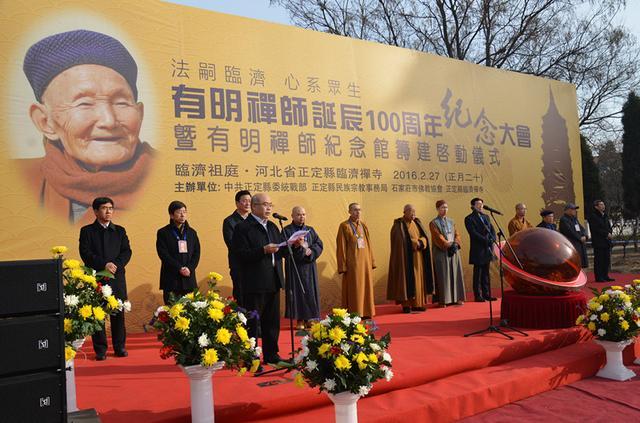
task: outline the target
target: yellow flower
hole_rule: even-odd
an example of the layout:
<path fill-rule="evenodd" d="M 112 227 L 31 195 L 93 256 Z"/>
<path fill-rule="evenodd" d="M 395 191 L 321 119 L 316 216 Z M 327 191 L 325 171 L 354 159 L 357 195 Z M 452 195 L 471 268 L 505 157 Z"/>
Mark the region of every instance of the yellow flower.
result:
<path fill-rule="evenodd" d="M 259 359 L 255 359 L 252 361 L 252 365 L 249 371 L 252 373 L 256 372 L 260 365 L 260 361 Z"/>
<path fill-rule="evenodd" d="M 368 361 L 367 355 L 362 352 L 359 352 L 355 357 L 355 361 L 357 362 L 359 369 L 363 370 L 367 367 L 367 363 Z"/>
<path fill-rule="evenodd" d="M 184 317 L 180 316 L 175 320 L 175 326 L 174 324 L 175 329 L 185 332 L 189 329 L 190 324 L 190 320 Z"/>
<path fill-rule="evenodd" d="M 223 279 L 222 275 L 216 272 L 210 272 L 208 275 L 209 279 L 219 281 Z"/>
<path fill-rule="evenodd" d="M 107 297 L 107 302 L 110 308 L 115 310 L 118 306 L 118 302 L 114 295 L 110 295 L 112 296 Z"/>
<path fill-rule="evenodd" d="M 184 308 L 184 305 L 181 303 L 176 303 L 170 308 L 169 313 L 170 316 L 175 319 L 177 317 L 181 314 Z"/>
<path fill-rule="evenodd" d="M 608 298 L 610 298 L 608 294 L 605 293 L 603 294 L 598 297 L 599 301 L 604 302 L 608 300 L 610 299 Z"/>
<path fill-rule="evenodd" d="M 207 296 L 215 300 L 220 298 L 220 295 L 217 293 L 213 291 L 208 291 Z"/>
<path fill-rule="evenodd" d="M 595 311 L 599 308 L 600 304 L 599 302 L 594 299 L 592 299 L 588 304 L 588 308 L 593 311 Z"/>
<path fill-rule="evenodd" d="M 105 318 L 106 314 L 102 307 L 93 307 L 93 314 L 98 321 L 103 321 Z"/>
<path fill-rule="evenodd" d="M 335 327 L 330 330 L 329 331 L 329 338 L 333 341 L 334 345 L 336 345 L 340 343 L 342 339 L 344 339 L 346 336 L 345 332 L 339 327 Z"/>
<path fill-rule="evenodd" d="M 364 325 L 360 323 L 356 325 L 355 332 L 363 335 L 367 333 L 366 325 L 365 327 Z"/>
<path fill-rule="evenodd" d="M 333 308 L 332 313 L 334 315 L 339 317 L 343 317 L 347 314 L 347 310 L 346 309 L 338 308 Z"/>
<path fill-rule="evenodd" d="M 304 388 L 306 386 L 306 382 L 305 381 L 302 373 L 298 372 L 295 377 L 294 380 L 296 386 L 300 388 Z"/>
<path fill-rule="evenodd" d="M 368 356 L 369 361 L 373 363 L 378 363 L 378 358 L 376 354 L 370 353 Z"/>
<path fill-rule="evenodd" d="M 619 286 L 611 286 L 611 289 L 615 290 L 619 290 L 622 291 L 623 289 L 623 287 Z"/>
<path fill-rule="evenodd" d="M 241 367 L 239 371 L 238 370 L 238 375 L 236 375 L 240 377 L 242 376 L 247 372 L 247 368 L 245 367 Z"/>
<path fill-rule="evenodd" d="M 72 259 L 68 259 L 63 261 L 63 265 L 62 265 L 64 269 L 75 269 L 80 267 L 80 261 L 78 260 Z"/>
<path fill-rule="evenodd" d="M 600 319 L 604 322 L 606 322 L 608 321 L 610 317 L 608 313 L 606 312 L 605 312 L 600 315 Z"/>
<path fill-rule="evenodd" d="M 576 320 L 576 325 L 580 325 L 583 321 L 585 317 L 584 315 L 580 315 Z"/>
<path fill-rule="evenodd" d="M 318 323 L 314 323 L 311 328 L 311 335 L 314 339 L 319 340 L 323 339 L 326 335 L 326 329 L 322 324 Z"/>
<path fill-rule="evenodd" d="M 623 294 L 620 296 L 623 302 L 629 302 L 631 301 L 631 297 L 630 296 L 626 294 Z"/>
<path fill-rule="evenodd" d="M 245 340 L 247 341 L 244 341 L 244 347 L 247 349 L 251 348 L 251 342 L 249 340 Z"/>
<path fill-rule="evenodd" d="M 620 317 L 624 316 L 625 312 L 623 310 L 619 310 L 618 312 L 617 310 L 617 315 Z"/>
<path fill-rule="evenodd" d="M 225 305 L 224 303 L 218 300 L 215 300 L 211 302 L 211 306 L 216 309 L 220 310 L 224 309 Z"/>
<path fill-rule="evenodd" d="M 65 346 L 65 361 L 68 361 L 72 359 L 76 356 L 76 351 L 70 346 Z"/>
<path fill-rule="evenodd" d="M 238 335 L 241 341 L 247 341 L 249 338 L 247 330 L 240 324 L 239 324 L 237 325 L 236 326 L 236 332 Z"/>
<path fill-rule="evenodd" d="M 190 300 L 193 300 L 194 298 L 194 293 L 192 292 L 189 293 L 184 296 L 184 297 Z"/>
<path fill-rule="evenodd" d="M 620 324 L 621 328 L 626 331 L 627 330 L 629 329 L 629 324 L 626 320 L 622 320 L 622 322 Z"/>
<path fill-rule="evenodd" d="M 81 277 L 81 278 L 83 281 L 93 286 L 93 287 L 97 287 L 97 285 L 96 278 L 92 275 L 88 275 L 86 274 Z"/>
<path fill-rule="evenodd" d="M 65 318 L 64 321 L 64 332 L 67 333 L 71 333 L 73 329 L 72 326 L 72 320 L 68 318 Z"/>
<path fill-rule="evenodd" d="M 224 318 L 224 314 L 222 310 L 213 308 L 209 308 L 208 310 L 208 314 L 211 319 L 217 322 L 223 319 Z"/>
<path fill-rule="evenodd" d="M 364 339 L 361 335 L 357 334 L 353 334 L 350 339 L 355 342 L 361 345 L 364 344 L 365 340 Z"/>
<path fill-rule="evenodd" d="M 60 256 L 68 251 L 68 248 L 65 246 L 55 246 L 50 249 L 51 253 L 56 257 Z"/>
<path fill-rule="evenodd" d="M 211 366 L 217 362 L 219 361 L 218 355 L 216 350 L 212 348 L 210 348 L 205 350 L 205 351 L 202 355 L 202 364 L 205 366 Z"/>
<path fill-rule="evenodd" d="M 225 345 L 229 344 L 232 335 L 230 331 L 225 328 L 220 328 L 216 333 L 216 341 L 220 342 L 221 344 Z"/>
<path fill-rule="evenodd" d="M 596 324 L 593 322 L 589 322 L 587 326 L 587 328 L 591 331 L 595 331 L 596 329 Z"/>
<path fill-rule="evenodd" d="M 343 355 L 339 355 L 334 361 L 334 364 L 337 370 L 348 370 L 351 368 L 351 364 L 349 360 Z"/>
<path fill-rule="evenodd" d="M 83 270 L 79 268 L 74 268 L 76 269 L 71 269 L 70 276 L 74 279 L 82 279 L 82 276 L 85 274 Z"/>
<path fill-rule="evenodd" d="M 81 307 L 79 311 L 80 316 L 84 319 L 91 317 L 92 313 L 92 307 L 89 305 L 85 305 Z"/>
<path fill-rule="evenodd" d="M 330 344 L 324 343 L 318 348 L 318 354 L 321 356 L 325 357 L 328 353 L 331 347 Z"/>

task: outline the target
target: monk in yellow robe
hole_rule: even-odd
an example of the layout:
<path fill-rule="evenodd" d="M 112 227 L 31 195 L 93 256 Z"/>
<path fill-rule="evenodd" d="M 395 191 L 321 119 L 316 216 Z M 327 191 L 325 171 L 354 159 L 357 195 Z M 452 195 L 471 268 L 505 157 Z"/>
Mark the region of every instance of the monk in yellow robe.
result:
<path fill-rule="evenodd" d="M 533 226 L 525 217 L 527 209 L 525 204 L 519 203 L 515 205 L 516 215 L 509 221 L 508 228 L 509 236 L 511 236 L 517 232 L 527 229 L 533 228 Z"/>
<path fill-rule="evenodd" d="M 426 311 L 427 295 L 433 294 L 433 288 L 432 265 L 427 232 L 422 223 L 416 216 L 416 211 L 413 205 L 407 203 L 404 208 L 402 217 L 395 219 L 391 229 L 391 243 L 387 292 L 387 299 L 392 300 L 401 305 L 403 313 L 408 313 L 412 311 Z"/>
<path fill-rule="evenodd" d="M 351 312 L 355 312 L 366 318 L 375 316 L 373 271 L 376 267 L 375 263 L 368 229 L 365 223 L 360 220 L 361 208 L 358 203 L 351 203 L 349 207 L 349 219 L 340 224 L 337 236 L 337 260 L 338 272 L 343 275 L 342 284 L 342 307 Z"/>

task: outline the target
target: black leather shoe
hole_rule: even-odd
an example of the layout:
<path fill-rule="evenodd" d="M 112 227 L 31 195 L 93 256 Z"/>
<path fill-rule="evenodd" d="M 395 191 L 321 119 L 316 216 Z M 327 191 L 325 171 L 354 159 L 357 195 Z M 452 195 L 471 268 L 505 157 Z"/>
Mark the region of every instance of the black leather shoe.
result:
<path fill-rule="evenodd" d="M 118 357 L 127 357 L 128 355 L 128 351 L 127 353 L 126 349 L 121 349 L 123 350 L 115 351 L 115 356 Z"/>
<path fill-rule="evenodd" d="M 423 312 L 427 310 L 426 309 L 425 307 L 411 307 L 411 311 Z"/>
<path fill-rule="evenodd" d="M 278 355 L 263 360 L 266 365 L 276 365 L 280 362 L 285 361 Z"/>
<path fill-rule="evenodd" d="M 96 354 L 95 359 L 97 361 L 103 361 L 107 359 L 106 354 Z"/>
<path fill-rule="evenodd" d="M 616 280 L 613 278 L 608 277 L 607 279 L 606 277 L 606 281 L 610 282 L 614 282 Z"/>
<path fill-rule="evenodd" d="M 484 298 L 480 297 L 475 297 L 474 301 L 477 302 L 485 302 Z"/>
<path fill-rule="evenodd" d="M 488 298 L 487 299 L 487 300 L 492 301 L 497 301 L 497 298 L 495 297 L 490 297 Z"/>
<path fill-rule="evenodd" d="M 411 308 L 407 306 L 403 306 L 402 309 L 402 313 L 403 313 L 407 314 L 411 312 Z"/>

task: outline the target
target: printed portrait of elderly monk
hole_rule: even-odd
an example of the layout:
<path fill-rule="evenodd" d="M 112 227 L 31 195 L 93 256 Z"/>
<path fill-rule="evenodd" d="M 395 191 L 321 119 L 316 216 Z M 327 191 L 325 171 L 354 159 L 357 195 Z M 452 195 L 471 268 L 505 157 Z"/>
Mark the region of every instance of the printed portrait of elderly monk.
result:
<path fill-rule="evenodd" d="M 41 158 L 19 160 L 43 207 L 48 210 L 68 218 L 70 222 L 89 223 L 94 219 L 90 204 L 95 197 L 111 197 L 119 209 L 130 209 L 140 192 L 150 167 L 154 151 L 150 145 L 139 138 L 144 112 L 143 104 L 138 102 L 137 77 L 138 71 L 136 62 L 122 43 L 108 35 L 86 30 L 76 30 L 48 36 L 29 47 L 24 60 L 23 69 L 37 101 L 29 107 L 29 115 L 36 128 L 42 133 L 45 155 Z"/>

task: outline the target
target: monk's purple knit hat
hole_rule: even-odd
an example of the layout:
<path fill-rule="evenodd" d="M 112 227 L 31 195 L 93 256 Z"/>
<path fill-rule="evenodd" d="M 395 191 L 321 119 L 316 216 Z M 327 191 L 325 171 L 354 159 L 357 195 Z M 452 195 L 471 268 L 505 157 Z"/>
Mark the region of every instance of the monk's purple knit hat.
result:
<path fill-rule="evenodd" d="M 59 33 L 42 39 L 30 47 L 24 59 L 23 70 L 34 92 L 36 99 L 41 102 L 41 98 L 48 85 L 57 75 L 74 66 L 84 64 L 96 64 L 111 68 L 123 76 L 131 88 L 136 100 L 138 95 L 136 84 L 137 76 L 137 66 L 133 58 L 124 45 L 114 38 L 101 33 L 85 30 L 75 30 L 67 32 Z"/>

